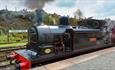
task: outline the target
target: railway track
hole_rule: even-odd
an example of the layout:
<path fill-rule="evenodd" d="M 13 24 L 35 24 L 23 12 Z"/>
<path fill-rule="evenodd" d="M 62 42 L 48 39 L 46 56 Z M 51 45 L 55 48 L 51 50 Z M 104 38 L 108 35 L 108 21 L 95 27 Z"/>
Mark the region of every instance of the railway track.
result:
<path fill-rule="evenodd" d="M 6 61 L 7 60 L 6 55 L 2 55 L 4 56 L 0 56 L 0 62 Z"/>
<path fill-rule="evenodd" d="M 10 65 L 10 63 L 7 59 L 6 56 L 11 52 L 15 50 L 25 49 L 27 47 L 25 46 L 18 46 L 14 47 L 4 47 L 0 48 L 0 70 L 16 70 L 14 68 L 16 67 L 14 65 Z"/>
<path fill-rule="evenodd" d="M 3 61 L 1 62 L 0 63 L 0 70 L 15 70 L 15 65 L 11 65 L 8 61 Z"/>
<path fill-rule="evenodd" d="M 15 50 L 25 49 L 27 47 L 25 46 L 18 46 L 14 47 L 4 47 L 0 48 L 0 62 L 6 60 L 6 55 Z"/>
<path fill-rule="evenodd" d="M 9 61 L 1 61 L 0 64 L 0 68 L 6 67 L 10 65 L 10 64 L 5 63 Z"/>
<path fill-rule="evenodd" d="M 0 52 L 6 52 L 15 50 L 24 49 L 27 47 L 25 46 L 17 46 L 15 47 L 4 47 L 0 48 Z"/>

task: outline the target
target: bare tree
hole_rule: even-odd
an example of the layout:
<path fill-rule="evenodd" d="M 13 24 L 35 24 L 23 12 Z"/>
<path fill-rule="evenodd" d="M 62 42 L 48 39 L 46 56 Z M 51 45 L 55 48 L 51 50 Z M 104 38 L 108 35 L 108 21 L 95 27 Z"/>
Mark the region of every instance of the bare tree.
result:
<path fill-rule="evenodd" d="M 74 17 L 79 19 L 80 20 L 81 19 L 83 15 L 80 9 L 77 9 L 74 14 Z"/>

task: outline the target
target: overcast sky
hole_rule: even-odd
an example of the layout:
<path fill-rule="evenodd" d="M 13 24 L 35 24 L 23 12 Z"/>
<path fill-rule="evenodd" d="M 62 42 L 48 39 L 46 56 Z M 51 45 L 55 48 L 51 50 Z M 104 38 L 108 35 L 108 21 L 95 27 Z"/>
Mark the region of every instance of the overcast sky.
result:
<path fill-rule="evenodd" d="M 84 13 L 82 14 L 86 17 L 91 17 L 92 15 L 92 17 L 100 19 L 101 18 L 108 18 L 115 19 L 115 0 L 56 0 L 52 2 L 46 3 L 43 9 L 47 12 L 50 13 L 56 13 L 61 15 L 65 15 L 66 17 L 66 15 L 73 16 L 73 13 L 78 9 L 79 9 Z M 14 9 L 19 10 L 27 7 L 24 6 L 24 2 L 26 1 L 22 0 L 0 0 L 0 9 L 2 9 L 6 7 L 6 5 L 8 9 L 11 10 L 16 10 Z"/>

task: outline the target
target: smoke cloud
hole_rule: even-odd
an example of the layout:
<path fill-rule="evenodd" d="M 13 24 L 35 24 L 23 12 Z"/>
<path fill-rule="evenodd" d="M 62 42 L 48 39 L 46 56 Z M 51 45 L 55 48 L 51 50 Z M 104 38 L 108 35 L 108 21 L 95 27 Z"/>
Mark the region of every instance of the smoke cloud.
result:
<path fill-rule="evenodd" d="M 25 6 L 30 9 L 42 9 L 44 7 L 45 3 L 50 2 L 55 0 L 26 0 L 25 2 Z"/>

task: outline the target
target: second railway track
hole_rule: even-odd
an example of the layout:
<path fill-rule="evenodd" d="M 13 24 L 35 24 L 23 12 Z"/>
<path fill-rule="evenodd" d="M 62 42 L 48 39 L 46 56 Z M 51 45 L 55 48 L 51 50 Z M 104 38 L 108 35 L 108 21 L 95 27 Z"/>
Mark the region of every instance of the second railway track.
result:
<path fill-rule="evenodd" d="M 12 47 L 14 46 L 10 47 L 1 47 L 0 50 L 0 70 L 15 70 L 15 66 L 14 65 L 10 65 L 10 62 L 7 60 L 6 55 L 7 55 L 11 52 L 15 50 L 25 49 L 27 47 L 25 46 L 18 46 Z"/>
<path fill-rule="evenodd" d="M 0 70 L 15 70 L 15 65 L 8 64 L 6 63 L 0 62 Z"/>
<path fill-rule="evenodd" d="M 14 47 L 4 47 L 0 48 L 0 52 L 4 52 L 11 51 L 15 50 L 24 49 L 27 47 L 25 46 L 18 46 Z"/>
<path fill-rule="evenodd" d="M 0 50 L 0 63 L 7 60 L 6 56 L 11 52 L 15 50 L 24 49 L 27 47 L 25 46 L 17 46 L 15 47 L 1 47 Z"/>

